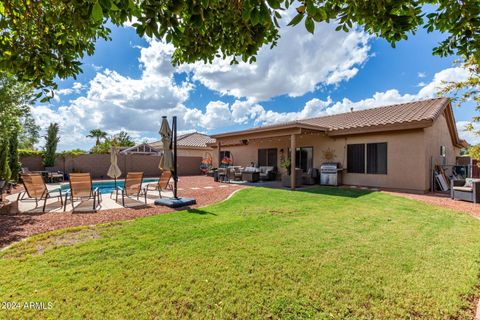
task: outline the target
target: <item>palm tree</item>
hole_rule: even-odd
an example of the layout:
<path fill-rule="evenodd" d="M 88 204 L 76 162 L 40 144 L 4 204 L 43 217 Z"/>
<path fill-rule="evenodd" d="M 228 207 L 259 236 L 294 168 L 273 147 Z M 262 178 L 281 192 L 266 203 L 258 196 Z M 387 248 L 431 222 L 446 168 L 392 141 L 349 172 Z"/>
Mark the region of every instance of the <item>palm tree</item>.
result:
<path fill-rule="evenodd" d="M 85 137 L 92 138 L 96 138 L 96 145 L 99 145 L 100 143 L 100 139 L 106 139 L 108 134 L 100 129 L 91 129 L 89 135 L 88 135 Z"/>

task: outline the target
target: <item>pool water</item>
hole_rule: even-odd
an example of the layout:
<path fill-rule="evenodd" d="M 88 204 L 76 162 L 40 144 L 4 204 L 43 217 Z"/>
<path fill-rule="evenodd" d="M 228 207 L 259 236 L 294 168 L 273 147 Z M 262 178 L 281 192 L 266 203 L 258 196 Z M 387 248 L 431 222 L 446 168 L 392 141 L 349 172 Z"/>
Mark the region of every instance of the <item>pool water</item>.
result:
<path fill-rule="evenodd" d="M 115 182 L 113 181 L 100 181 L 98 182 L 93 182 L 93 187 L 94 189 L 98 187 L 101 193 L 104 194 L 109 194 L 115 191 Z M 143 183 L 151 183 L 158 182 L 158 178 L 145 178 L 147 179 L 143 179 Z M 124 180 L 117 180 L 116 185 L 120 187 L 124 187 Z M 70 187 L 68 183 L 61 187 L 61 191 L 65 191 L 71 188 Z"/>

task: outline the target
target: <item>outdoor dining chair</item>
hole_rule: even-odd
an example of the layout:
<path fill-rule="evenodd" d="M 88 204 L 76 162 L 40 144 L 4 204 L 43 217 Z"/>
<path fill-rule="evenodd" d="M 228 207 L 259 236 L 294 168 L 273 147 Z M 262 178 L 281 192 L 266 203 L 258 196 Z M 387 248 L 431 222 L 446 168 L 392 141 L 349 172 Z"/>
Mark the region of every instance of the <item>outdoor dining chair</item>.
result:
<path fill-rule="evenodd" d="M 147 202 L 147 194 L 145 190 L 142 190 L 143 176 L 143 172 L 128 172 L 125 180 L 124 187 L 116 186 L 116 202 L 118 202 L 118 197 L 120 192 L 122 199 L 122 204 L 125 208 L 125 197 L 129 197 L 136 196 L 137 200 L 139 200 L 140 195 L 144 194 L 145 200 L 145 205 Z"/>
<path fill-rule="evenodd" d="M 171 171 L 163 171 L 157 183 L 150 183 L 146 185 L 145 190 L 145 194 L 149 191 L 158 191 L 160 198 L 162 197 L 161 192 L 163 190 L 173 189 L 171 182 L 172 175 Z"/>
<path fill-rule="evenodd" d="M 69 197 L 71 202 L 73 212 L 74 206 L 74 200 L 93 200 L 93 211 L 96 212 L 98 207 L 102 201 L 102 196 L 100 191 L 98 187 L 94 189 L 90 173 L 70 173 L 70 189 L 65 195 L 64 207 L 64 211 L 66 211 L 67 202 Z"/>
<path fill-rule="evenodd" d="M 43 200 L 43 206 L 42 211 L 45 212 L 47 200 L 53 198 L 59 198 L 61 205 L 63 205 L 62 191 L 61 189 L 57 189 L 49 191 L 41 174 L 33 173 L 29 173 L 25 174 L 21 174 L 22 182 L 25 190 L 18 194 L 17 201 L 33 199 L 38 207 L 38 202 Z M 25 196 L 29 197 L 26 199 Z"/>

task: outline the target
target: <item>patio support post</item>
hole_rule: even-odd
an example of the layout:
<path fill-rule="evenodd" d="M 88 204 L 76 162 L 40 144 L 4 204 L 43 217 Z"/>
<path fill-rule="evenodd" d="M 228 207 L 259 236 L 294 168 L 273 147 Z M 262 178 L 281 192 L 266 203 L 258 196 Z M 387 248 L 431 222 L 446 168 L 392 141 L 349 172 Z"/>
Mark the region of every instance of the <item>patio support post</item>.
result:
<path fill-rule="evenodd" d="M 296 160 L 296 136 L 295 134 L 291 134 L 290 140 L 291 144 L 290 148 L 291 152 L 290 158 L 291 160 L 290 170 L 291 172 L 290 176 L 291 180 L 291 190 L 295 190 L 296 174 L 296 169 L 295 171 L 296 164 L 295 166 Z"/>
<path fill-rule="evenodd" d="M 221 153 L 221 146 L 220 141 L 217 141 L 217 168 L 219 168 L 221 163 L 220 155 Z"/>

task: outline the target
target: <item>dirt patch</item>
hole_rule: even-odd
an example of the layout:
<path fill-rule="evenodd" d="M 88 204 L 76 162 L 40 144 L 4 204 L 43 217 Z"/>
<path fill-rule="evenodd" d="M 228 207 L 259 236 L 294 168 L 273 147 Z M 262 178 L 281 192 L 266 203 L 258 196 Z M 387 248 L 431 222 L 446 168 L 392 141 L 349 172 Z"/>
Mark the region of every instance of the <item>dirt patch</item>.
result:
<path fill-rule="evenodd" d="M 100 232 L 94 226 L 89 228 L 85 228 L 74 230 L 70 230 L 53 234 L 43 238 L 37 239 L 32 239 L 33 241 L 27 241 L 21 242 L 15 245 L 15 250 L 8 250 L 2 257 L 7 259 L 12 258 L 21 258 L 27 255 L 41 255 L 46 251 L 57 248 L 71 246 L 92 240 L 101 238 Z"/>

